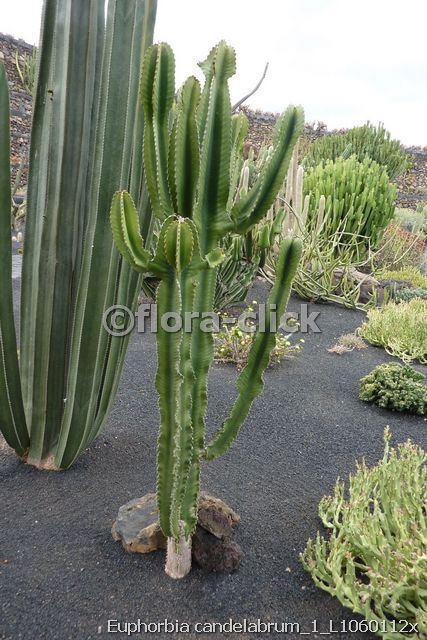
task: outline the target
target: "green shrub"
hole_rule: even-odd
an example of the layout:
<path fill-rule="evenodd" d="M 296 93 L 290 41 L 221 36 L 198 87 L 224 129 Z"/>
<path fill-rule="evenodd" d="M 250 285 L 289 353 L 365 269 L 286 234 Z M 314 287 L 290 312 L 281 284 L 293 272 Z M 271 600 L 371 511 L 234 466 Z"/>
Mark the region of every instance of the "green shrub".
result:
<path fill-rule="evenodd" d="M 367 314 L 367 320 L 360 329 L 361 336 L 372 344 L 378 346 L 382 346 L 388 353 L 401 359 L 405 362 L 410 362 L 414 360 L 427 364 L 427 301 L 419 298 L 397 304 L 390 302 L 383 307 L 370 309 Z"/>
<path fill-rule="evenodd" d="M 398 270 L 382 269 L 375 272 L 375 277 L 380 280 L 394 280 L 398 282 L 408 282 L 414 287 L 425 289 L 427 289 L 427 276 L 421 272 L 419 268 L 413 267 L 407 267 Z"/>
<path fill-rule="evenodd" d="M 251 347 L 255 339 L 256 333 L 248 331 L 243 331 L 238 325 L 237 321 L 232 323 L 226 322 L 230 319 L 227 313 L 221 314 L 222 324 L 221 332 L 214 334 L 214 358 L 216 362 L 229 363 L 236 364 L 237 368 L 241 369 L 247 364 Z M 276 335 L 276 343 L 270 354 L 270 358 L 269 365 L 280 363 L 283 359 L 295 356 L 300 352 L 305 339 L 301 339 L 291 342 L 291 333 L 286 335 L 279 332 Z M 292 322 L 290 318 L 287 326 L 293 326 L 293 334 L 298 328 L 297 322 Z M 244 311 L 253 313 L 254 307 L 257 303 L 255 301 Z M 248 318 L 246 325 L 255 327 L 255 320 Z"/>
<path fill-rule="evenodd" d="M 394 220 L 387 227 L 384 233 L 380 244 L 377 251 L 373 257 L 374 268 L 391 270 L 411 268 L 418 269 L 422 266 L 424 258 L 424 239 L 422 233 L 414 233 L 398 226 Z"/>
<path fill-rule="evenodd" d="M 349 241 L 354 235 L 366 237 L 366 247 L 375 248 L 380 242 L 383 231 L 394 215 L 394 203 L 397 191 L 390 183 L 385 169 L 368 158 L 361 163 L 353 156 L 348 159 L 339 158 L 335 162 L 327 161 L 307 170 L 304 180 L 304 195 L 310 195 L 307 223 L 309 227 L 317 223 L 317 214 L 322 195 L 326 198 L 324 218 L 318 233 L 325 237 L 329 237 L 340 231 L 347 235 Z"/>
<path fill-rule="evenodd" d="M 378 366 L 366 376 L 361 379 L 359 396 L 361 400 L 373 403 L 380 407 L 400 412 L 408 412 L 423 415 L 427 414 L 427 387 L 423 382 L 425 376 L 408 365 L 404 366 L 394 363 L 386 363 Z"/>
<path fill-rule="evenodd" d="M 427 301 L 427 289 L 423 288 L 403 288 L 395 293 L 394 298 L 395 302 L 406 302 L 415 298 L 420 298 Z"/>
<path fill-rule="evenodd" d="M 343 606 L 364 617 L 370 623 L 370 630 L 386 640 L 419 640 L 427 637 L 427 526 L 425 508 L 427 497 L 427 457 L 424 450 L 409 440 L 396 448 L 389 448 L 390 434 L 386 429 L 384 457 L 376 466 L 368 469 L 364 460 L 357 464 L 357 472 L 350 477 L 348 499 L 345 494 L 344 482 L 337 481 L 334 494 L 323 498 L 319 506 L 319 516 L 330 534 L 326 539 L 318 533 L 316 540 L 309 540 L 301 559 L 303 566 L 310 574 L 315 584 L 337 598 Z"/>
<path fill-rule="evenodd" d="M 406 172 L 410 165 L 409 157 L 398 140 L 392 140 L 389 132 L 381 125 L 376 127 L 368 123 L 362 126 L 353 128 L 341 134 L 322 136 L 309 147 L 303 160 L 304 166 L 309 167 L 315 166 L 325 160 L 335 161 L 340 157 L 348 157 L 351 153 L 360 161 L 371 159 L 387 169 L 388 176 L 392 180 Z"/>
<path fill-rule="evenodd" d="M 427 206 L 423 206 L 415 210 L 404 208 L 396 210 L 395 219 L 398 225 L 402 228 L 413 233 L 420 233 L 427 234 Z"/>

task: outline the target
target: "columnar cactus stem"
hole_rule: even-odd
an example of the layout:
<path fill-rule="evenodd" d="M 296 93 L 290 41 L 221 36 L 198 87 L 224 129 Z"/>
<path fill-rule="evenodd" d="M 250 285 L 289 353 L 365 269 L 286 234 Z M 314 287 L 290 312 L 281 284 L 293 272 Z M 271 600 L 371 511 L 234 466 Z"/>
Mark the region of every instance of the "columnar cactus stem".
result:
<path fill-rule="evenodd" d="M 25 416 L 20 381 L 16 334 L 13 313 L 12 275 L 12 250 L 10 217 L 12 197 L 11 192 L 10 157 L 9 108 L 9 96 L 7 80 L 4 65 L 0 62 L 0 275 L 0 425 L 7 443 L 21 456 L 26 455 L 30 442 Z"/>
<path fill-rule="evenodd" d="M 0 428 L 9 444 L 29 463 L 39 468 L 66 469 L 100 432 L 114 398 L 129 337 L 112 337 L 103 327 L 104 312 L 113 305 L 136 306 L 141 278 L 116 252 L 109 230 L 107 211 L 116 189 L 129 189 L 137 204 L 139 218 L 148 242 L 151 223 L 151 209 L 143 185 L 142 151 L 143 139 L 143 113 L 138 97 L 142 55 L 152 40 L 157 0 L 109 0 L 107 20 L 104 15 L 105 0 L 44 0 L 44 5 L 32 128 L 25 239 L 22 278 L 20 356 L 18 370 L 15 332 L 11 299 L 10 244 L 10 176 L 8 151 L 7 86 L 3 69 L 0 73 L 0 225 Z"/>
<path fill-rule="evenodd" d="M 216 458 L 231 445 L 249 411 L 252 401 L 263 390 L 262 376 L 275 343 L 272 314 L 267 313 L 266 333 L 259 333 L 254 342 L 248 365 L 238 380 L 238 398 L 231 414 L 210 445 L 205 446 L 205 417 L 207 402 L 207 377 L 213 358 L 213 335 L 203 330 L 202 321 L 213 309 L 217 269 L 224 256 L 220 245 L 228 233 L 245 234 L 268 212 L 283 182 L 294 145 L 303 127 L 302 109 L 290 107 L 278 122 L 274 147 L 269 154 L 260 177 L 251 188 L 248 183 L 236 203 L 230 193 L 231 172 L 235 158 L 237 140 L 245 129 L 244 122 L 232 124 L 228 80 L 235 71 L 235 55 L 233 50 L 221 41 L 201 65 L 205 75 L 205 85 L 202 93 L 195 78 L 189 78 L 181 90 L 177 103 L 173 105 L 174 63 L 172 50 L 165 44 L 155 45 L 148 50 L 144 61 L 141 85 L 146 124 L 144 159 L 148 190 L 154 211 L 162 224 L 154 255 L 145 247 L 139 231 L 137 211 L 129 194 L 120 191 L 114 196 L 111 212 L 111 225 L 117 248 L 136 271 L 154 273 L 160 280 L 157 295 L 158 330 L 157 334 L 158 364 L 156 387 L 159 395 L 160 417 L 157 464 L 157 497 L 161 527 L 168 540 L 167 573 L 173 577 L 183 577 L 191 567 L 191 537 L 196 527 L 201 458 Z M 280 316 L 284 311 L 301 249 L 299 241 L 287 240 L 281 248 L 277 281 L 269 300 Z M 167 331 L 162 323 L 169 312 L 175 312 L 182 321 L 178 331 Z M 185 325 L 190 312 L 193 321 L 190 334 Z M 172 121 L 172 127 L 168 131 L 166 123 Z"/>

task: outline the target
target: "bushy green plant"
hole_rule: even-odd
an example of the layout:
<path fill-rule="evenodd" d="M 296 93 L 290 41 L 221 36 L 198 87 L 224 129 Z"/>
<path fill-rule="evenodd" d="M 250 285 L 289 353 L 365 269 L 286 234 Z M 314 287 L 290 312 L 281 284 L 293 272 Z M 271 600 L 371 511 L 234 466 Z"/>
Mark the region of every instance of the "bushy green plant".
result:
<path fill-rule="evenodd" d="M 425 247 L 424 242 L 424 237 L 422 233 L 414 233 L 398 226 L 395 221 L 392 221 L 385 230 L 380 244 L 373 258 L 373 263 L 376 270 L 380 269 L 397 270 L 409 268 L 419 269 L 423 265 Z"/>
<path fill-rule="evenodd" d="M 225 313 L 221 315 L 221 330 L 215 334 L 214 339 L 215 347 L 214 358 L 216 362 L 229 363 L 235 364 L 239 370 L 246 365 L 248 361 L 252 345 L 256 336 L 256 323 L 252 316 L 257 303 L 255 301 L 245 309 L 244 314 L 251 314 L 244 325 L 250 329 L 244 331 L 237 322 L 237 318 L 233 319 Z M 276 343 L 270 354 L 270 364 L 280 363 L 283 359 L 295 356 L 299 353 L 304 343 L 304 339 L 292 340 L 292 336 L 298 329 L 298 324 L 289 320 L 286 326 L 292 326 L 293 330 L 291 333 L 285 334 L 278 332 L 276 335 Z"/>
<path fill-rule="evenodd" d="M 413 267 L 408 267 L 396 270 L 386 269 L 377 270 L 375 274 L 376 278 L 380 280 L 394 280 L 398 282 L 409 282 L 413 287 L 417 287 L 423 289 L 427 289 L 427 275 L 423 274 L 419 268 Z"/>
<path fill-rule="evenodd" d="M 415 298 L 420 298 L 427 301 L 427 289 L 423 288 L 404 288 L 397 291 L 394 296 L 394 300 L 397 302 L 406 302 Z"/>
<path fill-rule="evenodd" d="M 383 347 L 388 353 L 399 358 L 407 363 L 416 360 L 427 364 L 427 301 L 419 298 L 415 298 L 407 302 L 396 303 L 390 302 L 382 307 L 370 309 L 367 315 L 367 319 L 360 328 L 360 333 L 362 337 L 374 345 Z"/>
<path fill-rule="evenodd" d="M 297 236 L 303 240 L 303 252 L 293 284 L 294 291 L 303 299 L 314 300 L 326 300 L 354 308 L 361 306 L 360 297 L 362 288 L 369 275 L 364 272 L 370 258 L 370 241 L 366 237 L 345 231 L 347 215 L 338 229 L 329 227 L 325 219 L 326 199 L 324 195 L 319 196 L 317 209 L 311 212 L 309 222 L 308 215 L 311 199 L 310 194 L 303 194 L 304 168 L 298 164 L 297 150 L 295 151 L 288 172 L 285 189 L 281 198 L 283 214 L 279 211 L 272 219 L 272 229 L 278 234 L 272 238 L 267 258 L 262 270 L 264 275 L 270 282 L 274 283 L 276 254 L 279 238 L 289 236 Z"/>
<path fill-rule="evenodd" d="M 425 205 L 417 208 L 416 210 L 405 208 L 396 209 L 395 218 L 398 225 L 402 228 L 413 233 L 420 233 L 427 234 L 427 206 Z"/>
<path fill-rule="evenodd" d="M 378 366 L 366 376 L 360 380 L 359 396 L 361 400 L 375 404 L 380 407 L 400 412 L 407 412 L 422 415 L 427 414 L 427 387 L 423 382 L 425 376 L 408 365 L 403 366 L 396 363 L 386 363 Z"/>
<path fill-rule="evenodd" d="M 310 196 L 307 222 L 308 226 L 316 224 L 316 215 L 321 197 L 325 197 L 325 212 L 321 228 L 317 230 L 318 236 L 331 237 L 339 230 L 350 237 L 357 235 L 366 238 L 366 247 L 376 248 L 381 239 L 383 231 L 394 215 L 394 203 L 397 191 L 390 183 L 385 169 L 370 159 L 366 159 L 360 162 L 353 156 L 347 159 L 338 158 L 334 161 L 325 161 L 307 170 L 304 180 L 304 194 Z"/>
<path fill-rule="evenodd" d="M 384 457 L 376 466 L 369 468 L 364 461 L 358 463 L 356 473 L 350 476 L 347 498 L 344 482 L 337 480 L 334 494 L 323 498 L 319 505 L 319 514 L 323 524 L 329 532 L 328 538 L 318 534 L 316 540 L 309 540 L 301 558 L 303 566 L 310 574 L 315 584 L 332 595 L 353 612 L 361 615 L 370 625 L 369 629 L 385 640 L 419 640 L 427 638 L 427 526 L 425 506 L 427 502 L 427 456 L 425 450 L 409 441 L 390 449 L 390 433 L 386 429 Z"/>
<path fill-rule="evenodd" d="M 341 157 L 347 157 L 351 154 L 356 156 L 359 161 L 370 159 L 386 168 L 389 178 L 393 180 L 407 171 L 410 166 L 409 157 L 398 140 L 392 140 L 390 134 L 380 123 L 377 127 L 368 123 L 362 126 L 353 128 L 343 133 L 322 136 L 309 146 L 303 161 L 304 166 L 309 167 L 315 166 L 323 161 L 329 160 L 334 161 Z"/>

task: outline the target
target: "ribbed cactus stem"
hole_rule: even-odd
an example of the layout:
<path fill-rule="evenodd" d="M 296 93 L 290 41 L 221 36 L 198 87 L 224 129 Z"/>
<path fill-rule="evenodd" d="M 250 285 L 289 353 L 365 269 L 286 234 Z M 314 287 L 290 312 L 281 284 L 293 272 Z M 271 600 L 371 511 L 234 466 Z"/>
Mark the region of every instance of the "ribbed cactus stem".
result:
<path fill-rule="evenodd" d="M 157 458 L 157 499 L 161 529 L 168 540 L 166 571 L 172 578 L 183 578 L 191 568 L 191 537 L 196 527 L 201 458 L 205 455 L 205 424 L 208 373 L 213 360 L 213 337 L 209 331 L 203 330 L 202 321 L 213 309 L 217 270 L 224 257 L 222 249 L 224 238 L 230 237 L 230 244 L 236 248 L 251 236 L 250 231 L 268 212 L 282 186 L 295 142 L 303 126 L 302 109 L 290 107 L 278 121 L 275 132 L 275 145 L 266 152 L 266 161 L 258 178 L 251 187 L 249 162 L 240 170 L 240 183 L 235 170 L 238 137 L 247 130 L 246 121 L 232 119 L 228 83 L 235 70 L 235 52 L 221 41 L 201 64 L 206 80 L 202 93 L 194 77 L 186 81 L 177 103 L 173 103 L 174 85 L 174 60 L 172 51 L 166 43 L 149 48 L 144 61 L 141 81 L 146 119 L 145 175 L 153 207 L 162 224 L 154 257 L 146 250 L 139 229 L 137 211 L 128 193 L 119 192 L 114 198 L 111 213 L 111 225 L 116 246 L 129 264 L 138 272 L 150 271 L 160 278 L 157 294 L 158 331 L 156 336 L 158 361 L 156 388 L 159 394 L 160 422 Z M 276 337 L 267 330 L 266 337 L 258 336 L 251 351 L 249 368 L 239 381 L 239 396 L 224 438 L 207 450 L 214 457 L 230 446 L 239 430 L 254 398 L 262 390 L 262 376 Z M 286 303 L 299 251 L 298 244 L 286 242 L 280 260 L 280 281 L 274 289 L 273 301 L 280 313 Z M 179 331 L 169 332 L 162 327 L 162 319 L 172 311 L 184 321 Z M 230 198 L 230 185 L 240 188 L 240 199 Z M 190 334 L 183 330 L 189 313 L 193 319 Z M 171 204 L 177 207 L 179 215 L 169 215 Z M 238 236 L 239 244 L 228 235 Z M 173 119 L 172 128 L 166 125 Z"/>
<path fill-rule="evenodd" d="M 10 241 L 10 191 L 8 163 L 7 86 L 4 70 L 0 67 L 0 426 L 10 446 L 29 463 L 39 468 L 67 469 L 99 433 L 115 396 L 129 337 L 113 337 L 102 327 L 106 309 L 116 306 L 135 309 L 140 288 L 140 278 L 115 250 L 106 213 L 116 189 L 128 189 L 133 196 L 143 228 L 148 231 L 151 226 L 151 210 L 143 184 L 142 156 L 143 134 L 142 106 L 138 105 L 142 55 L 152 40 L 156 10 L 155 0 L 44 0 L 32 126 L 27 196 L 26 227 L 21 290 L 20 357 L 18 366 L 13 310 L 11 306 Z"/>

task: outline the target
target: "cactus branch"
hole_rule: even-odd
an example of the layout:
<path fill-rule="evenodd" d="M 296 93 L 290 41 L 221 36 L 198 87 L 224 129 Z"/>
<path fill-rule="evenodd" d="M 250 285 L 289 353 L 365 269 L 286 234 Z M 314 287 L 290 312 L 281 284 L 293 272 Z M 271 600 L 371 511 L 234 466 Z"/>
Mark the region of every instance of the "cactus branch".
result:
<path fill-rule="evenodd" d="M 144 162 L 147 184 L 154 213 L 161 221 L 173 213 L 173 205 L 168 180 L 168 142 L 169 138 L 168 125 L 168 120 L 174 97 L 174 87 L 175 65 L 173 52 L 169 45 L 162 43 L 150 47 L 144 59 L 141 83 L 141 97 L 145 114 L 144 149 Z"/>
<path fill-rule="evenodd" d="M 205 457 L 210 460 L 215 459 L 226 451 L 234 441 L 249 411 L 254 398 L 262 392 L 263 386 L 263 374 L 268 364 L 271 351 L 274 347 L 276 340 L 275 329 L 272 328 L 272 309 L 279 321 L 284 313 L 290 293 L 292 281 L 296 271 L 300 257 L 302 248 L 300 240 L 285 239 L 281 245 L 276 274 L 276 281 L 267 302 L 265 332 L 258 332 L 251 348 L 247 365 L 240 375 L 237 384 L 239 394 L 234 405 L 230 416 L 223 424 L 205 450 Z"/>

